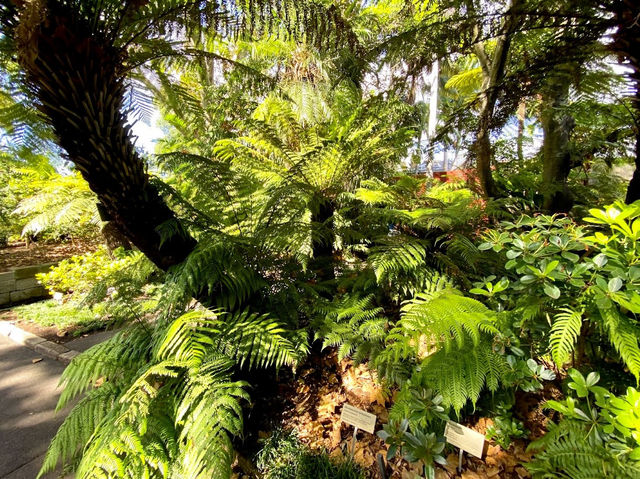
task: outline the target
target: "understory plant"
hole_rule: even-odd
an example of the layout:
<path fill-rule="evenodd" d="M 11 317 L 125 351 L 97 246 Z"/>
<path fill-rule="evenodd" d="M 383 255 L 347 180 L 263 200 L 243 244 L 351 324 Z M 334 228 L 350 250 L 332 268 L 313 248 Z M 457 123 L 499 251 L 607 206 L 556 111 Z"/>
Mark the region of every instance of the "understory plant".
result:
<path fill-rule="evenodd" d="M 334 460 L 326 452 L 314 453 L 301 443 L 294 431 L 286 431 L 282 429 L 275 429 L 269 437 L 261 441 L 261 448 L 256 457 L 256 466 L 265 479 L 365 479 L 365 472 L 350 459 Z"/>
<path fill-rule="evenodd" d="M 541 438 L 531 443 L 528 449 L 535 452 L 534 460 L 526 465 L 534 478 L 566 478 L 577 479 L 599 477 L 636 478 L 640 469 L 640 391 L 630 386 L 625 394 L 616 396 L 598 384 L 600 377 L 597 372 L 590 372 L 586 377 L 574 368 L 568 371 L 569 379 L 567 383 L 568 393 L 566 399 L 558 401 L 552 400 L 546 402 L 546 407 L 559 413 L 561 419 L 557 422 L 549 422 L 548 432 Z"/>
<path fill-rule="evenodd" d="M 242 435 L 243 407 L 250 399 L 248 383 L 233 378 L 233 367 L 256 368 L 295 366 L 305 354 L 305 346 L 293 341 L 275 319 L 255 314 L 226 314 L 197 308 L 176 318 L 158 318 L 155 326 L 140 321 L 76 357 L 63 374 L 61 381 L 64 387 L 58 405 L 59 410 L 79 399 L 58 431 L 47 452 L 40 476 L 55 469 L 58 462 L 73 469 L 77 478 L 118 477 L 156 477 L 227 478 L 235 455 L 231 438 Z"/>
<path fill-rule="evenodd" d="M 590 228 L 577 224 L 568 218 L 553 216 L 521 217 L 518 221 L 502 223 L 501 228 L 488 231 L 479 249 L 494 252 L 504 258 L 504 268 L 477 284 L 470 292 L 479 296 L 495 309 L 508 311 L 514 319 L 513 328 L 520 331 L 520 336 L 529 338 L 529 345 L 533 354 L 549 353 L 559 368 L 569 363 L 579 365 L 586 361 L 619 359 L 637 382 L 640 377 L 640 329 L 636 315 L 640 313 L 640 251 L 637 240 L 640 236 L 640 203 L 625 205 L 619 202 L 603 210 L 593 209 L 585 220 L 595 226 Z"/>

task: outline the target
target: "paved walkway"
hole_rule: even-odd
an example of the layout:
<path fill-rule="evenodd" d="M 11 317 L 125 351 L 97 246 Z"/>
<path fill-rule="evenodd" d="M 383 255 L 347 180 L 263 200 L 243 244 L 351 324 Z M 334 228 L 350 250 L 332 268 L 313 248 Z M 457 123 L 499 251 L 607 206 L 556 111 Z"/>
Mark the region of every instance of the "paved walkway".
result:
<path fill-rule="evenodd" d="M 49 443 L 65 416 L 66 411 L 54 412 L 60 391 L 56 388 L 59 378 L 65 366 L 59 362 L 45 357 L 0 335 L 0 479 L 34 479 L 41 465 Z M 35 358 L 43 358 L 38 363 L 32 363 Z"/>
<path fill-rule="evenodd" d="M 69 409 L 54 413 L 60 392 L 57 385 L 65 365 L 0 335 L 0 479 L 35 479 L 41 465 L 50 442 Z M 72 350 L 83 351 L 113 336 L 118 331 L 104 331 L 69 341 L 65 346 Z M 58 474 L 49 474 L 46 479 L 58 478 Z M 34 364 L 33 359 L 42 359 Z"/>

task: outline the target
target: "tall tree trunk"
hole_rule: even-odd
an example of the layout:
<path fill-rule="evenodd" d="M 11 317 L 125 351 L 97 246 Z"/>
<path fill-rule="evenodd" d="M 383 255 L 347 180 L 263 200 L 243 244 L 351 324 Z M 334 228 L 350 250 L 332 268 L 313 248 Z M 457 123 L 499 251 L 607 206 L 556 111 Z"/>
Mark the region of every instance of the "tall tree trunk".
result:
<path fill-rule="evenodd" d="M 26 3 L 22 11 L 17 36 L 20 63 L 26 72 L 28 84 L 39 101 L 39 107 L 52 126 L 61 146 L 97 195 L 108 214 L 131 242 L 159 267 L 165 270 L 182 261 L 195 246 L 196 242 L 186 232 L 150 182 L 143 162 L 132 144 L 130 128 L 123 110 L 124 87 L 123 53 L 112 46 L 110 40 L 87 24 L 87 20 L 55 1 Z"/>
<path fill-rule="evenodd" d="M 428 125 L 427 132 L 429 144 L 429 162 L 431 166 L 431 173 L 429 177 L 433 177 L 433 163 L 435 150 L 433 142 L 436 133 L 438 120 L 440 69 L 439 62 L 436 58 L 432 65 L 430 77 L 429 111 Z"/>
<path fill-rule="evenodd" d="M 614 41 L 610 45 L 611 50 L 617 55 L 621 62 L 625 62 L 632 70 L 631 76 L 635 84 L 636 91 L 633 100 L 633 106 L 635 114 L 634 132 L 636 141 L 635 150 L 635 170 L 627 189 L 626 202 L 631 203 L 640 199 L 640 3 L 636 0 L 622 0 L 612 3 L 616 30 L 613 36 Z"/>
<path fill-rule="evenodd" d="M 480 109 L 475 141 L 471 148 L 475 157 L 477 173 L 481 188 L 486 197 L 494 197 L 498 194 L 491 170 L 493 155 L 490 134 L 495 106 L 499 95 L 499 84 L 503 77 L 513 34 L 516 26 L 517 8 L 520 0 L 512 0 L 505 18 L 502 30 L 502 34 L 498 36 L 492 58 L 488 58 L 483 45 L 477 44 L 474 49 L 482 67 L 483 77 L 482 92 L 480 102 Z"/>
<path fill-rule="evenodd" d="M 574 125 L 573 119 L 569 116 L 558 111 L 566 105 L 569 89 L 569 79 L 565 76 L 559 73 L 551 78 L 543 92 L 543 103 L 541 115 L 541 120 L 544 136 L 542 151 L 543 157 L 543 209 L 551 213 L 568 212 L 573 205 L 573 198 L 567 186 L 567 180 L 572 167 L 571 156 L 569 148 L 570 135 Z"/>

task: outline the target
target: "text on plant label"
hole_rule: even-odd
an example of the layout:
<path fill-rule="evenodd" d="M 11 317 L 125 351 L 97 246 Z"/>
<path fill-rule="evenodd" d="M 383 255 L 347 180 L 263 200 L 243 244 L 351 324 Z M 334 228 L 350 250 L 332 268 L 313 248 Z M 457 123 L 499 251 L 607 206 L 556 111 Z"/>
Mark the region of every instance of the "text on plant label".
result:
<path fill-rule="evenodd" d="M 370 433 L 374 432 L 376 420 L 377 419 L 375 415 L 347 404 L 345 404 L 342 409 L 341 416 L 341 421 Z"/>
<path fill-rule="evenodd" d="M 447 442 L 481 459 L 484 447 L 485 436 L 473 430 L 452 421 L 447 421 L 445 429 L 445 437 Z"/>

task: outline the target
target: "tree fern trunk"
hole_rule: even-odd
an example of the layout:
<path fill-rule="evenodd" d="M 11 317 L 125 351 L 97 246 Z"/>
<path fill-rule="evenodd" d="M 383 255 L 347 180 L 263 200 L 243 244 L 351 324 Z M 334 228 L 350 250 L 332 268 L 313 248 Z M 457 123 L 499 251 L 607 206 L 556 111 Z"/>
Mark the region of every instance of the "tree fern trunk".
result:
<path fill-rule="evenodd" d="M 27 74 L 27 82 L 38 100 L 40 109 L 53 127 L 60 145 L 96 194 L 107 212 L 127 238 L 158 266 L 165 270 L 183 260 L 195 246 L 195 242 L 183 229 L 172 212 L 149 181 L 144 163 L 131 142 L 131 132 L 123 108 L 125 90 L 122 52 L 113 47 L 106 35 L 88 25 L 88 20 L 81 18 L 54 1 L 46 2 L 33 2 L 23 10 L 17 35 L 20 62 Z"/>
<path fill-rule="evenodd" d="M 97 207 L 102 225 L 101 231 L 106 245 L 110 253 L 120 247 L 126 250 L 131 250 L 131 244 L 124 234 L 120 230 L 116 224 L 109 215 L 102 204 L 98 202 Z"/>
<path fill-rule="evenodd" d="M 316 277 L 320 281 L 330 280 L 335 278 L 335 269 L 333 248 L 335 237 L 333 219 L 335 211 L 335 206 L 332 201 L 320 197 L 316 202 L 317 210 L 312 213 L 312 222 L 317 232 L 313 236 L 313 241 L 312 245 L 313 257 L 310 263 L 310 269 L 316 273 Z"/>

